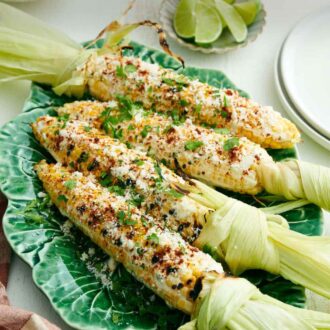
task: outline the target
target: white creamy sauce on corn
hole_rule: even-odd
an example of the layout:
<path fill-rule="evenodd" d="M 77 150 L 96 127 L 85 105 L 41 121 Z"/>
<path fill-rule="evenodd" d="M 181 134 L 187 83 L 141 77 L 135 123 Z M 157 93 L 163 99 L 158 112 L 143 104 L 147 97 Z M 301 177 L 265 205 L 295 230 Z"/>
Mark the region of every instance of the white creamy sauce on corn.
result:
<path fill-rule="evenodd" d="M 209 182 L 210 184 L 241 192 L 257 194 L 261 189 L 257 174 L 257 168 L 260 161 L 271 161 L 271 158 L 264 149 L 245 138 L 236 138 L 238 143 L 226 149 L 226 143 L 233 137 L 225 134 L 218 134 L 207 129 L 194 125 L 190 118 L 178 126 L 170 119 L 156 114 L 142 117 L 140 111 L 137 120 L 135 116 L 130 120 L 119 123 L 116 127 L 123 130 L 122 139 L 141 151 L 148 152 L 160 161 L 164 159 L 169 167 L 175 167 L 174 158 L 184 172 L 196 178 Z M 101 123 L 100 115 L 106 107 L 105 103 L 81 102 L 65 106 L 59 113 L 70 113 L 74 119 L 86 120 L 96 127 L 100 127 Z M 200 147 L 187 150 L 187 146 L 191 141 L 201 143 Z M 145 127 L 151 127 L 145 137 L 141 136 Z M 134 130 L 129 130 L 130 125 Z"/>
<path fill-rule="evenodd" d="M 117 94 L 130 96 L 135 101 L 142 102 L 143 106 L 147 108 L 156 107 L 158 111 L 168 113 L 175 109 L 185 113 L 197 123 L 205 123 L 222 127 L 227 127 L 234 134 L 241 136 L 247 136 L 254 141 L 261 144 L 265 147 L 289 147 L 300 139 L 300 135 L 295 126 L 270 107 L 264 107 L 253 101 L 240 96 L 238 92 L 233 90 L 216 88 L 194 79 L 190 79 L 172 70 L 164 69 L 155 64 L 147 63 L 138 58 L 121 56 L 114 54 L 91 58 L 84 67 L 80 68 L 86 75 L 90 92 L 98 98 L 105 101 L 111 99 Z M 134 67 L 134 70 L 124 71 L 127 66 Z M 187 102 L 187 104 L 180 104 L 182 100 Z M 195 110 L 200 106 L 200 111 Z"/>
<path fill-rule="evenodd" d="M 86 123 L 67 121 L 65 126 L 55 118 L 49 117 L 43 117 L 38 120 L 47 122 L 48 126 L 37 123 L 35 132 L 36 136 L 43 136 L 43 131 L 47 130 L 47 138 L 42 142 L 57 160 L 67 164 L 71 163 L 87 173 L 94 173 L 98 176 L 108 172 L 113 177 L 124 182 L 128 189 L 117 199 L 122 201 L 132 199 L 135 191 L 144 197 L 141 206 L 146 209 L 146 212 L 163 220 L 173 230 L 178 231 L 185 235 L 189 241 L 194 241 L 198 236 L 205 219 L 205 215 L 209 214 L 209 209 L 176 190 L 176 186 L 187 184 L 184 179 L 176 175 L 161 164 L 150 158 L 144 153 L 129 149 L 124 145 L 95 130 L 85 131 Z M 89 167 L 97 161 L 97 167 L 92 169 Z M 87 158 L 83 162 L 81 157 L 84 153 Z M 89 188 L 93 189 L 93 183 L 89 182 Z M 58 130 L 59 125 L 62 129 Z M 129 190 L 134 187 L 133 191 Z"/>
<path fill-rule="evenodd" d="M 141 281 L 161 296 L 165 296 L 168 303 L 187 312 L 191 312 L 194 300 L 199 295 L 203 281 L 211 271 L 211 276 L 223 276 L 223 270 L 220 264 L 204 253 L 188 244 L 183 240 L 179 234 L 157 225 L 156 220 L 151 218 L 151 222 L 143 223 L 144 216 L 137 208 L 128 206 L 127 202 L 98 185 L 93 175 L 82 176 L 76 172 L 72 173 L 60 165 L 49 165 L 44 162 L 37 165 L 37 172 L 52 200 L 63 214 L 67 215 L 77 226 L 83 227 L 86 234 L 93 237 L 94 241 L 120 262 Z M 92 250 L 82 255 L 82 260 L 86 262 L 95 256 Z M 129 223 L 122 222 L 121 213 L 132 216 Z M 108 285 L 112 284 L 105 282 L 107 278 L 100 274 L 101 281 Z M 66 183 L 75 181 L 74 187 Z M 109 266 L 105 262 L 104 271 Z"/>

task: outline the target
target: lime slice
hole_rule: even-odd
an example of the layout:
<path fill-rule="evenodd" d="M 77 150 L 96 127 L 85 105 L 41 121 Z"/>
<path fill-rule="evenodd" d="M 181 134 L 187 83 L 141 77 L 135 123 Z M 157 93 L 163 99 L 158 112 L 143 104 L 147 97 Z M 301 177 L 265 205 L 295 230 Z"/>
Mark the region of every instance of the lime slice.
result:
<path fill-rule="evenodd" d="M 233 4 L 235 0 L 224 0 L 225 2 L 229 4 Z"/>
<path fill-rule="evenodd" d="M 234 4 L 234 7 L 243 19 L 245 21 L 246 25 L 249 25 L 253 23 L 261 7 L 260 2 L 259 0 L 250 0 L 243 2 Z"/>
<path fill-rule="evenodd" d="M 176 9 L 173 22 L 175 31 L 180 37 L 185 38 L 190 38 L 194 37 L 195 33 L 195 22 L 196 24 L 195 15 L 195 6 L 196 0 L 180 0 Z"/>
<path fill-rule="evenodd" d="M 226 23 L 228 26 L 228 28 L 237 42 L 241 42 L 245 40 L 247 36 L 247 28 L 245 23 L 243 19 L 235 9 L 232 5 L 229 4 L 222 0 L 215 0 L 215 4 L 218 11 L 222 18 Z"/>
<path fill-rule="evenodd" d="M 222 25 L 221 18 L 218 13 L 214 5 L 214 2 L 209 0 L 205 1 L 206 0 L 200 0 L 196 2 L 195 11 L 196 19 L 195 38 L 195 42 L 201 44 L 209 44 L 217 40 L 221 34 L 222 30 Z"/>

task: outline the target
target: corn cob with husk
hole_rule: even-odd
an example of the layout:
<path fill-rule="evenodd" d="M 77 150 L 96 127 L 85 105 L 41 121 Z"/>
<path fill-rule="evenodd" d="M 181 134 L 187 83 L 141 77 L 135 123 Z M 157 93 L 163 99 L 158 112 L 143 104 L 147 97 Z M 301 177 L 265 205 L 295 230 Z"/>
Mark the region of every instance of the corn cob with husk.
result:
<path fill-rule="evenodd" d="M 137 208 L 129 206 L 125 198 L 113 194 L 98 185 L 93 176 L 84 176 L 79 172 L 71 172 L 66 168 L 59 165 L 50 165 L 43 161 L 35 166 L 36 171 L 51 199 L 63 215 L 67 216 L 73 223 L 114 259 L 123 264 L 130 273 L 160 296 L 170 305 L 192 316 L 192 321 L 182 327 L 182 329 L 200 330 L 225 329 L 241 330 L 252 329 L 330 329 L 330 315 L 299 309 L 282 303 L 268 296 L 261 294 L 259 290 L 245 279 L 226 277 L 220 264 L 207 255 L 186 243 L 178 234 L 156 225 L 151 217 L 146 217 Z"/>
<path fill-rule="evenodd" d="M 185 180 L 175 174 L 163 165 L 159 164 L 142 152 L 128 148 L 118 141 L 90 127 L 88 123 L 68 120 L 64 117 L 55 117 L 45 116 L 39 118 L 32 126 L 35 136 L 57 161 L 69 166 L 86 174 L 93 173 L 104 186 L 121 196 L 126 196 L 134 205 L 138 205 L 148 214 L 152 215 L 161 225 L 181 234 L 186 240 L 201 249 L 209 250 L 218 258 L 224 259 L 234 274 L 239 274 L 247 269 L 259 268 L 285 277 L 330 298 L 329 286 L 330 264 L 329 258 L 330 239 L 322 237 L 309 237 L 290 231 L 284 218 L 270 214 L 266 215 L 263 211 L 221 194 L 199 182 Z M 308 257 L 309 263 L 304 262 Z"/>
<path fill-rule="evenodd" d="M 195 123 L 229 129 L 232 134 L 239 136 L 244 136 L 265 147 L 278 148 L 286 148 L 291 147 L 300 140 L 300 135 L 295 125 L 275 111 L 270 107 L 264 107 L 253 101 L 240 96 L 237 91 L 226 89 L 219 89 L 196 80 L 192 80 L 169 69 L 164 69 L 157 65 L 144 62 L 137 58 L 123 56 L 118 52 L 113 54 L 106 46 L 113 45 L 114 40 L 120 41 L 117 36 L 124 36 L 140 24 L 134 24 L 117 28 L 107 37 L 104 49 L 84 49 L 63 35 L 62 46 L 59 32 L 55 31 L 27 15 L 2 4 L 0 8 L 0 75 L 7 79 L 26 79 L 52 85 L 57 94 L 66 94 L 79 97 L 85 92 L 89 92 L 93 96 L 101 100 L 111 100 L 116 94 L 129 95 L 132 100 L 141 102 L 146 109 L 153 109 L 168 114 L 175 109 L 181 115 L 191 118 Z M 115 24 L 111 24 L 108 29 L 114 28 Z M 32 28 L 27 29 L 28 21 Z M 167 45 L 163 37 L 162 44 Z"/>
<path fill-rule="evenodd" d="M 245 138 L 232 137 L 227 131 L 213 131 L 193 124 L 188 120 L 183 122 L 176 118 L 170 118 L 154 114 L 149 114 L 134 105 L 126 98 L 119 98 L 118 102 L 113 101 L 107 102 L 85 101 L 69 103 L 58 109 L 58 113 L 63 116 L 69 116 L 73 119 L 87 121 L 94 127 L 105 130 L 109 134 L 120 139 L 127 144 L 151 154 L 160 161 L 165 161 L 168 166 L 173 169 L 178 168 L 186 174 L 215 186 L 224 188 L 241 193 L 256 194 L 264 189 L 268 192 L 277 195 L 281 195 L 290 200 L 299 199 L 305 199 L 330 211 L 330 170 L 325 167 L 318 166 L 297 160 L 275 162 L 263 148 Z"/>

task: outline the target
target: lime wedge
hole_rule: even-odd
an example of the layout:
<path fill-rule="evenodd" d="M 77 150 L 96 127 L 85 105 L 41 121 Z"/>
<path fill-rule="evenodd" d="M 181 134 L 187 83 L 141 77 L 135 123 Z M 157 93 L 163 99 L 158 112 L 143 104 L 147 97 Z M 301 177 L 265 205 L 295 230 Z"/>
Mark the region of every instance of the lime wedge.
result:
<path fill-rule="evenodd" d="M 247 26 L 253 23 L 261 7 L 260 2 L 259 0 L 249 0 L 247 1 L 234 4 L 234 7 L 243 19 Z"/>
<path fill-rule="evenodd" d="M 245 23 L 243 19 L 235 9 L 232 5 L 229 4 L 222 0 L 215 0 L 215 4 L 218 11 L 222 18 L 226 23 L 230 31 L 237 42 L 241 42 L 245 40 L 247 36 L 247 28 Z"/>
<path fill-rule="evenodd" d="M 195 6 L 196 0 L 180 0 L 177 6 L 173 22 L 175 31 L 180 37 L 185 38 L 190 38 L 194 37 L 195 33 L 195 26 L 196 22 L 195 17 Z"/>
<path fill-rule="evenodd" d="M 216 9 L 213 1 L 207 0 L 208 1 L 202 0 L 198 0 L 195 7 L 196 22 L 195 35 L 195 42 L 201 44 L 209 44 L 217 40 L 221 34 L 222 30 L 222 25 L 221 18 Z"/>
<path fill-rule="evenodd" d="M 234 3 L 235 0 L 223 0 L 227 3 L 230 4 Z"/>

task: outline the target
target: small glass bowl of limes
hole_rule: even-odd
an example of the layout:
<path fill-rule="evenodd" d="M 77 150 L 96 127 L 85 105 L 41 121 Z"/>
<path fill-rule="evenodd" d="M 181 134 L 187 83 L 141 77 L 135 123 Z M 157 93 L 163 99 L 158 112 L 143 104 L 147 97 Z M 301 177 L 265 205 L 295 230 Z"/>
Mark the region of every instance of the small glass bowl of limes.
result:
<path fill-rule="evenodd" d="M 160 13 L 160 21 L 168 35 L 175 39 L 181 44 L 193 50 L 197 50 L 206 53 L 223 53 L 237 48 L 242 47 L 255 40 L 262 31 L 265 24 L 265 19 L 266 13 L 260 0 L 164 0 L 161 6 Z"/>

